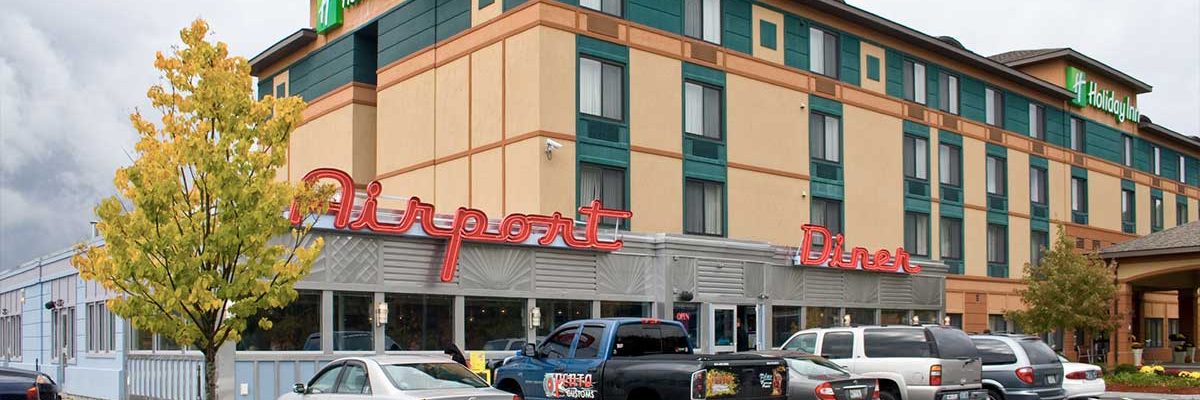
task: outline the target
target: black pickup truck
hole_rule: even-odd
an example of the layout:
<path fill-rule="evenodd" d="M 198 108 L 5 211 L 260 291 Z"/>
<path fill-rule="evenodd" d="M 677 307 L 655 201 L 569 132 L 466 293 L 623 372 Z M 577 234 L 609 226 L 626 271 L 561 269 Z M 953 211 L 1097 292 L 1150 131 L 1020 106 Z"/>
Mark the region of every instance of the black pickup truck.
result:
<path fill-rule="evenodd" d="M 763 399 L 782 400 L 787 398 L 788 370 L 783 359 L 747 354 L 711 355 L 694 354 L 684 328 L 679 322 L 651 319 L 615 318 L 574 321 L 561 325 L 539 345 L 528 344 L 520 353 L 495 371 L 495 388 L 507 391 L 527 400 L 556 399 L 666 400 L 685 399 Z"/>

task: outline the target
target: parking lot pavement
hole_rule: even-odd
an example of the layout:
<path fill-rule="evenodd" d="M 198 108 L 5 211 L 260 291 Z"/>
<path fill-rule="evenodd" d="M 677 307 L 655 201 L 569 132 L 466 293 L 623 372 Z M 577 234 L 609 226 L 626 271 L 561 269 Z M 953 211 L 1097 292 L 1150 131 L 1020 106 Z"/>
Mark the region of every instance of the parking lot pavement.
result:
<path fill-rule="evenodd" d="M 1121 399 L 1136 400 L 1194 400 L 1200 398 L 1200 396 L 1194 395 L 1176 395 L 1168 394 L 1146 393 L 1112 392 L 1108 392 L 1099 398 L 1106 400 L 1112 399 L 1115 400 Z"/>

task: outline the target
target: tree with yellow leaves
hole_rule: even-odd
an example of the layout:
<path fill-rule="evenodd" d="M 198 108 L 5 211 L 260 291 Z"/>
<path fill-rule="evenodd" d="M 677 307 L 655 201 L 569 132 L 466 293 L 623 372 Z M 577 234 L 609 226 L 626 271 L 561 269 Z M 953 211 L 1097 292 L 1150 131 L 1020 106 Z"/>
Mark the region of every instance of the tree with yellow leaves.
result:
<path fill-rule="evenodd" d="M 223 344 L 238 341 L 250 318 L 262 310 L 282 307 L 298 297 L 293 285 L 308 273 L 324 242 L 319 238 L 309 238 L 312 220 L 293 227 L 283 214 L 293 199 L 307 212 L 321 214 L 331 190 L 277 181 L 276 172 L 286 161 L 289 136 L 299 122 L 306 104 L 299 97 L 254 99 L 249 64 L 243 57 L 230 57 L 226 43 L 207 41 L 208 24 L 198 19 L 180 33 L 183 44 L 168 55 L 158 52 L 154 63 L 165 83 L 151 86 L 146 96 L 163 117 L 158 125 L 136 112 L 129 117 L 139 136 L 133 165 L 116 170 L 114 181 L 118 195 L 104 200 L 95 209 L 103 245 L 78 244 L 73 262 L 84 279 L 93 280 L 121 295 L 108 301 L 108 308 L 137 327 L 202 351 L 205 364 L 205 399 L 216 399 L 216 353 Z M 261 318 L 255 322 L 267 330 L 272 322 Z"/>

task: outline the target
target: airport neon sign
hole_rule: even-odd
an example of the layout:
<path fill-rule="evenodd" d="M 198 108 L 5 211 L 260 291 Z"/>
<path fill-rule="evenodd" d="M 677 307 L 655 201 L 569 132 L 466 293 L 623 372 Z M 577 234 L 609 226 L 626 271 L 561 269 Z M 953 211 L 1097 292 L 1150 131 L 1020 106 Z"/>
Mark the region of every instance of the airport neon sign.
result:
<path fill-rule="evenodd" d="M 510 214 L 499 221 L 495 229 L 489 229 L 489 217 L 481 210 L 463 207 L 457 209 L 449 226 L 435 224 L 436 212 L 434 205 L 422 202 L 418 197 L 410 197 L 402 216 L 396 221 L 380 221 L 378 217 L 378 198 L 382 192 L 382 183 L 371 181 L 366 187 L 366 198 L 357 217 L 351 220 L 355 196 L 354 182 L 348 173 L 334 168 L 318 168 L 305 175 L 302 181 L 310 185 L 326 179 L 335 181 L 341 193 L 338 199 L 329 203 L 328 212 L 333 215 L 333 227 L 339 229 L 361 230 L 396 235 L 408 233 L 417 223 L 426 236 L 447 240 L 440 276 L 441 282 L 452 282 L 456 272 L 461 247 L 464 242 L 523 244 L 530 239 L 536 227 L 545 232 L 535 242 L 542 246 L 549 246 L 560 238 L 568 248 L 607 251 L 622 249 L 623 243 L 619 238 L 608 241 L 599 239 L 599 220 L 608 217 L 625 219 L 633 216 L 630 211 L 604 208 L 598 199 L 577 211 L 588 220 L 584 225 L 583 238 L 576 236 L 574 220 L 556 212 L 551 215 Z M 288 213 L 291 224 L 301 224 L 305 215 L 294 200 Z"/>
<path fill-rule="evenodd" d="M 794 261 L 797 265 L 882 272 L 894 272 L 912 274 L 916 274 L 921 271 L 921 267 L 910 263 L 910 254 L 902 247 L 895 249 L 894 255 L 886 249 L 879 249 L 873 253 L 863 247 L 850 248 L 848 258 L 845 253 L 845 238 L 841 233 L 834 235 L 827 228 L 820 225 L 807 224 L 802 226 L 804 236 L 802 244 L 795 257 Z M 814 242 L 820 236 L 820 249 L 814 248 L 819 244 Z"/>

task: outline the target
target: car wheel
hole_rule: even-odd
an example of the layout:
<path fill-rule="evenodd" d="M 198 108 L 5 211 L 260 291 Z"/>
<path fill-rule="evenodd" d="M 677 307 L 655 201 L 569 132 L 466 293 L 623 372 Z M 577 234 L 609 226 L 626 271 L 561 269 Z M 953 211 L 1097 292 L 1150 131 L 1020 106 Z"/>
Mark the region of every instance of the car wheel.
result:
<path fill-rule="evenodd" d="M 998 391 L 994 389 L 988 389 L 988 399 L 991 400 L 1003 400 L 1004 398 L 1002 394 Z"/>
<path fill-rule="evenodd" d="M 900 400 L 900 397 L 896 394 L 892 392 L 888 391 L 881 391 L 880 394 L 880 400 Z"/>

